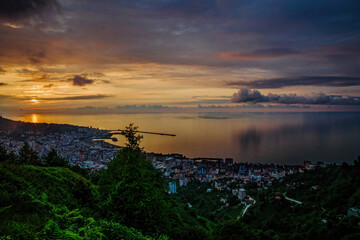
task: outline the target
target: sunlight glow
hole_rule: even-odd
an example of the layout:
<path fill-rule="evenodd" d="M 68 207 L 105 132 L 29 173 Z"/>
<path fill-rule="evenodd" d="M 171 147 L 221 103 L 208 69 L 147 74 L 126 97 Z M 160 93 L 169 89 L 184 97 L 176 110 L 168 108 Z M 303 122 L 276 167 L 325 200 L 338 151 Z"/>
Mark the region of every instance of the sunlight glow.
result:
<path fill-rule="evenodd" d="M 33 123 L 38 123 L 38 116 L 36 114 L 32 114 L 31 117 L 32 124 Z"/>
<path fill-rule="evenodd" d="M 29 101 L 33 104 L 39 104 L 39 100 L 33 99 Z"/>
<path fill-rule="evenodd" d="M 12 23 L 10 23 L 6 22 L 8 23 L 3 23 L 3 25 L 8 27 L 16 29 L 23 28 L 24 26 Z"/>

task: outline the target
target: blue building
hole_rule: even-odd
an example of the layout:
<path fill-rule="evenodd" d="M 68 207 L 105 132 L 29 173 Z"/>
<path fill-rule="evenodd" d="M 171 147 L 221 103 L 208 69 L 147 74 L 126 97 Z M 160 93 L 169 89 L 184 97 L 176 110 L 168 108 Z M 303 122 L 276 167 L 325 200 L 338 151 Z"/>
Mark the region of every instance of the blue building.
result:
<path fill-rule="evenodd" d="M 198 169 L 198 174 L 202 174 L 205 175 L 206 173 L 206 169 L 203 167 L 202 167 Z"/>
<path fill-rule="evenodd" d="M 171 182 L 169 183 L 170 193 L 176 193 L 176 182 Z"/>

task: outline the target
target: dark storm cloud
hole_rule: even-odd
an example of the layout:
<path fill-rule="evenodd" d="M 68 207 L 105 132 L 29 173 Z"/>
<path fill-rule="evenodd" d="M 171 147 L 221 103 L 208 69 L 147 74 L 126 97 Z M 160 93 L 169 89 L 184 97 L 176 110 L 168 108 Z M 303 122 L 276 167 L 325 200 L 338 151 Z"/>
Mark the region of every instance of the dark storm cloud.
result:
<path fill-rule="evenodd" d="M 90 79 L 89 80 L 86 76 L 76 75 L 72 78 L 67 79 L 70 81 L 72 81 L 72 85 L 77 86 L 82 86 L 89 85 L 94 83 L 94 80 Z"/>
<path fill-rule="evenodd" d="M 29 19 L 29 18 L 38 20 L 43 21 L 55 13 L 59 13 L 61 9 L 61 6 L 57 0 L 2 0 L 0 3 L 0 19 L 11 21 L 21 21 Z"/>
<path fill-rule="evenodd" d="M 360 86 L 360 77 L 335 76 L 301 76 L 299 77 L 279 78 L 269 79 L 265 79 L 253 81 L 235 81 L 227 83 L 230 86 L 241 86 L 251 88 L 264 89 L 269 88 L 267 89 L 272 89 L 285 87 L 292 86 L 320 86 L 337 87 Z"/>
<path fill-rule="evenodd" d="M 266 96 L 262 94 L 257 90 L 253 90 L 245 88 L 241 88 L 238 92 L 234 93 L 231 99 L 232 102 L 239 103 L 253 102 L 254 103 L 262 102 L 266 102 L 286 104 L 307 104 L 330 105 L 360 105 L 360 97 L 345 96 L 339 95 L 327 95 L 322 93 L 312 96 L 302 96 L 295 94 L 274 94 L 270 93 Z"/>

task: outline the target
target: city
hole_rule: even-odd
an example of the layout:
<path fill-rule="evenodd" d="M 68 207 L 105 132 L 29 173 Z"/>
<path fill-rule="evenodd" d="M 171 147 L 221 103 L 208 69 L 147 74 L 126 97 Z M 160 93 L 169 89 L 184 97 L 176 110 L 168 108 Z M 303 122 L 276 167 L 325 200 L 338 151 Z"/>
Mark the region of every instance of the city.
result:
<path fill-rule="evenodd" d="M 208 182 L 214 182 L 214 185 L 217 190 L 227 190 L 238 196 L 240 200 L 244 200 L 246 193 L 246 185 L 254 182 L 259 190 L 271 187 L 274 180 L 278 180 L 290 174 L 301 173 L 306 169 L 310 169 L 314 167 L 309 161 L 304 161 L 304 166 L 292 166 L 273 164 L 247 163 L 238 163 L 230 158 L 188 158 L 180 154 L 172 154 L 146 153 L 147 158 L 151 161 L 154 167 L 162 171 L 165 177 L 169 179 L 170 183 L 170 193 L 176 193 L 176 186 L 180 187 L 185 186 L 191 181 Z M 112 135 L 109 131 L 96 128 L 66 125 L 59 125 L 53 124 L 49 125 L 44 128 L 38 128 L 36 124 L 29 124 L 25 131 L 21 126 L 29 123 L 15 122 L 1 117 L 0 121 L 10 123 L 16 123 L 17 127 L 9 128 L 5 131 L 0 131 L 0 141 L 5 148 L 10 152 L 18 153 L 25 141 L 29 143 L 30 147 L 42 157 L 46 156 L 54 148 L 62 158 L 68 161 L 71 166 L 79 166 L 82 168 L 88 169 L 92 172 L 105 168 L 115 155 L 122 147 L 108 143 L 103 139 L 111 139 Z M 237 183 L 235 189 L 230 189 L 228 182 Z M 323 162 L 318 162 L 316 166 L 324 166 Z"/>

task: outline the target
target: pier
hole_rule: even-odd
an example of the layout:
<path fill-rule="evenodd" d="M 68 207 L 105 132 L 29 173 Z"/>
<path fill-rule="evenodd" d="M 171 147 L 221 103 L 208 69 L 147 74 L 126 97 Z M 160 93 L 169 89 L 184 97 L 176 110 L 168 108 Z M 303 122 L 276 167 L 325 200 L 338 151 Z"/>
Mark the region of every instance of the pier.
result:
<path fill-rule="evenodd" d="M 175 134 L 161 133 L 156 132 L 142 131 L 135 131 L 138 133 L 152 134 L 165 136 L 169 136 L 173 137 L 177 136 Z M 123 134 L 120 132 L 124 131 L 119 129 L 117 130 L 107 130 L 110 132 L 115 135 L 116 134 L 121 134 L 119 135 Z"/>

